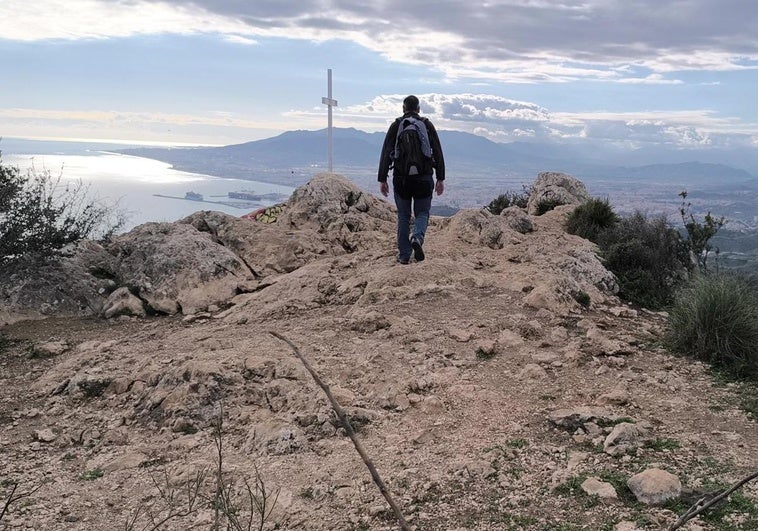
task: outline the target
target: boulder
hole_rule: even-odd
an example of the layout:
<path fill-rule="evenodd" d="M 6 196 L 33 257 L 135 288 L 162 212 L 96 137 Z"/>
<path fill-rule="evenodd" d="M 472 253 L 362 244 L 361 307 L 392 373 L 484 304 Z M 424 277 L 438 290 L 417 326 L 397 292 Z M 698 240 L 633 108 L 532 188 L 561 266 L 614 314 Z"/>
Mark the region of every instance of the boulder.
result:
<path fill-rule="evenodd" d="M 542 172 L 538 176 L 532 188 L 527 205 L 527 212 L 531 215 L 537 215 L 538 209 L 540 202 L 547 201 L 556 203 L 562 205 L 579 205 L 590 199 L 590 197 L 583 183 L 575 178 L 563 173 L 553 172 Z"/>
<path fill-rule="evenodd" d="M 658 505 L 677 498 L 681 495 L 682 486 L 679 478 L 675 475 L 660 469 L 652 468 L 644 471 L 630 478 L 626 483 L 639 502 L 649 505 Z"/>
<path fill-rule="evenodd" d="M 144 317 L 146 314 L 142 301 L 131 293 L 127 287 L 121 287 L 112 293 L 105 301 L 102 312 L 105 318 L 110 318 L 122 315 L 126 315 Z"/>
<path fill-rule="evenodd" d="M 249 279 L 253 276 L 249 268 L 230 250 L 214 241 L 209 234 L 198 231 L 191 225 L 180 223 L 145 223 L 126 234 L 115 237 L 107 249 L 117 257 L 123 283 L 132 286 L 141 298 L 156 312 L 170 314 L 181 312 L 188 314 L 203 310 L 210 304 L 224 303 L 236 294 L 238 283 Z"/>
<path fill-rule="evenodd" d="M 612 456 L 622 455 L 634 451 L 641 446 L 648 432 L 644 427 L 635 424 L 623 422 L 616 425 L 604 441 L 604 452 Z"/>

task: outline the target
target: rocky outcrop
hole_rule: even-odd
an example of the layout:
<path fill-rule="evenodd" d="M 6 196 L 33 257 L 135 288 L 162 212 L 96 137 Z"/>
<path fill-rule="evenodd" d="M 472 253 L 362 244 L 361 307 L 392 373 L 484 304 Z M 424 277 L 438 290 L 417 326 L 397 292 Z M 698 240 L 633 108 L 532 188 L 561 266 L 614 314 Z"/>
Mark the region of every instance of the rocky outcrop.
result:
<path fill-rule="evenodd" d="M 116 258 L 122 283 L 130 287 L 156 313 L 174 314 L 181 311 L 186 314 L 206 309 L 208 305 L 223 303 L 235 295 L 239 283 L 252 278 L 251 271 L 232 251 L 216 243 L 209 235 L 183 223 L 146 223 L 123 235 L 116 237 L 108 249 Z"/>
<path fill-rule="evenodd" d="M 531 215 L 537 215 L 539 210 L 539 206 L 541 202 L 551 203 L 555 205 L 578 205 L 588 200 L 590 197 L 583 183 L 574 177 L 562 173 L 554 172 L 542 172 L 538 176 L 532 188 L 527 205 L 527 212 Z"/>
<path fill-rule="evenodd" d="M 505 264 L 522 264 L 542 270 L 531 286 L 520 286 L 530 307 L 562 314 L 578 307 L 577 296 L 584 293 L 592 304 L 602 303 L 617 290 L 615 279 L 602 265 L 588 241 L 566 234 L 562 224 L 569 207 L 561 207 L 536 219 L 516 206 L 496 216 L 482 210 L 462 210 L 450 218 L 431 218 L 429 244 L 435 259 L 424 264 L 427 271 L 434 270 L 436 288 L 417 276 L 406 280 L 387 267 L 369 265 L 394 255 L 395 211 L 391 203 L 364 192 L 340 175 L 320 174 L 294 192 L 273 223 L 268 224 L 209 211 L 198 212 L 177 223 L 146 223 L 102 246 L 92 242 L 82 242 L 69 257 L 40 267 L 41 274 L 28 270 L 0 283 L 3 302 L 0 317 L 7 323 L 12 314 L 24 318 L 81 313 L 111 317 L 127 315 L 157 314 L 198 314 L 212 308 L 223 309 L 240 304 L 266 314 L 306 309 L 332 303 L 365 306 L 376 300 L 414 298 L 432 289 L 447 289 L 469 277 L 470 267 L 492 269 L 493 276 L 483 275 L 481 283 L 509 286 L 510 278 L 495 274 Z M 557 197 L 580 197 L 583 186 L 572 178 L 557 174 L 541 174 L 534 188 Z M 461 256 L 476 258 L 474 264 L 459 260 Z"/>

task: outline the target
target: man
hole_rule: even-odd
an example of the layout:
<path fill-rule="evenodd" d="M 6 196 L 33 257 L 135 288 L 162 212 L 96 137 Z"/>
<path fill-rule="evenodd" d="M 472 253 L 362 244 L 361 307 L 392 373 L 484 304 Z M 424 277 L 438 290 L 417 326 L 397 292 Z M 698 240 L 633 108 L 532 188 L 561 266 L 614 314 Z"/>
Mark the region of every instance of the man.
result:
<path fill-rule="evenodd" d="M 389 169 L 393 167 L 393 191 L 398 214 L 397 229 L 397 261 L 401 264 L 409 264 L 412 252 L 416 261 L 423 261 L 425 257 L 423 246 L 428 223 L 433 191 L 439 196 L 444 193 L 445 168 L 443 155 L 438 135 L 434 126 L 428 119 L 419 116 L 420 108 L 419 98 L 410 94 L 403 102 L 403 115 L 393 122 L 386 135 L 381 154 L 378 173 L 381 194 L 387 198 L 389 192 L 388 175 Z M 399 148 L 400 134 L 408 127 L 414 128 L 418 136 L 425 160 L 418 167 L 414 165 L 409 168 L 401 162 L 402 153 Z M 415 218 L 412 235 L 410 233 L 410 223 L 411 209 Z M 436 186 L 433 176 L 436 171 Z"/>

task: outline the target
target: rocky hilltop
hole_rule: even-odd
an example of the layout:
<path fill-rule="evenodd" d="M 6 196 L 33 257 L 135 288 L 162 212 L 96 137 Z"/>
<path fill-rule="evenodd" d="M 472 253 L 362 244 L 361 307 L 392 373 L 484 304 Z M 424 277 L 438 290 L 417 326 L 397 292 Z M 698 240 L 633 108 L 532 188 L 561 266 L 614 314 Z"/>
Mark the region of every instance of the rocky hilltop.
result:
<path fill-rule="evenodd" d="M 730 483 L 755 468 L 758 442 L 755 424 L 736 404 L 735 388 L 717 384 L 702 364 L 669 356 L 658 346 L 666 316 L 625 305 L 617 298 L 615 277 L 598 260 L 593 243 L 563 231 L 564 216 L 587 195 L 580 182 L 559 174 L 540 174 L 528 209 L 513 207 L 496 216 L 482 210 L 464 210 L 450 218 L 431 218 L 424 263 L 395 263 L 395 208 L 334 174 L 320 174 L 296 191 L 285 205 L 255 219 L 241 219 L 216 212 L 199 212 L 177 223 L 147 223 L 102 245 L 84 241 L 57 264 L 0 278 L 0 371 L 0 473 L 6 486 L 37 490 L 11 507 L 0 528 L 75 530 L 131 529 L 152 529 L 149 515 L 169 515 L 165 492 L 175 490 L 176 505 L 184 507 L 187 485 L 198 485 L 199 501 L 159 529 L 212 529 L 216 515 L 210 504 L 220 452 L 225 477 L 241 488 L 258 480 L 279 497 L 263 529 L 338 530 L 397 529 L 397 523 L 323 394 L 289 346 L 269 333 L 278 332 L 299 347 L 349 415 L 360 440 L 413 528 L 420 530 L 514 529 L 664 529 L 676 520 L 673 503 L 687 504 L 714 483 Z M 728 529 L 749 529 L 756 517 L 747 509 L 727 514 Z M 568 204 L 537 217 L 535 201 L 552 196 Z M 698 519 L 685 529 L 727 529 Z M 744 495 L 756 498 L 755 487 L 747 486 Z"/>

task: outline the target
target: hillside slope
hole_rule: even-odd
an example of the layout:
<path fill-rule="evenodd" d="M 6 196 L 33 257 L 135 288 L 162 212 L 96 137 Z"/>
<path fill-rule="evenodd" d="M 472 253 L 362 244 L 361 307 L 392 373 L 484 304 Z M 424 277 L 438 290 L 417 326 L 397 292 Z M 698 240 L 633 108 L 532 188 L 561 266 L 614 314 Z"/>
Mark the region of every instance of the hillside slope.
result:
<path fill-rule="evenodd" d="M 627 479 L 644 470 L 660 467 L 678 476 L 686 489 L 701 490 L 713 482 L 732 482 L 755 468 L 758 443 L 756 424 L 736 405 L 736 387 L 718 386 L 702 364 L 671 357 L 658 347 L 665 316 L 626 306 L 614 296 L 615 280 L 596 258 L 592 243 L 564 232 L 561 222 L 571 207 L 561 207 L 542 216 L 512 218 L 471 210 L 432 220 L 426 243 L 427 261 L 404 266 L 394 263 L 394 209 L 333 175 L 319 175 L 295 193 L 278 220 L 271 225 L 203 211 L 178 224 L 149 224 L 106 249 L 120 272 L 148 310 L 175 314 L 115 318 L 63 315 L 5 325 L 0 360 L 4 383 L 0 388 L 0 444 L 2 477 L 41 488 L 12 509 L 6 520 L 12 528 L 71 530 L 121 529 L 138 507 L 161 506 L 156 483 L 181 487 L 199 471 L 216 467 L 213 429 L 223 405 L 223 464 L 232 479 L 254 478 L 256 468 L 268 489 L 282 489 L 266 529 L 319 530 L 397 529 L 393 517 L 348 438 L 344 436 L 324 396 L 287 345 L 268 333 L 278 331 L 298 346 L 350 414 L 362 442 L 411 524 L 418 530 L 538 530 L 667 528 L 676 518 L 670 509 L 642 505 L 623 487 Z M 173 257 L 157 256 L 173 235 L 191 232 L 211 262 L 224 263 L 197 282 L 188 276 L 162 277 L 160 299 L 156 261 L 170 268 Z M 162 529 L 211 529 L 215 514 L 205 502 L 188 516 L 170 520 Z M 744 505 L 720 524 L 698 520 L 699 529 L 755 529 L 756 514 Z M 605 501 L 581 493 L 578 485 L 591 476 L 615 486 L 618 499 Z M 626 451 L 608 438 L 621 426 L 633 433 Z M 231 278 L 237 288 L 214 300 L 200 285 L 228 287 Z M 589 308 L 575 302 L 581 292 L 590 296 Z M 151 250 L 129 239 L 147 235 Z M 755 486 L 745 489 L 748 501 L 757 499 Z M 214 492 L 210 476 L 204 492 Z M 137 515 L 141 530 L 147 513 Z"/>

